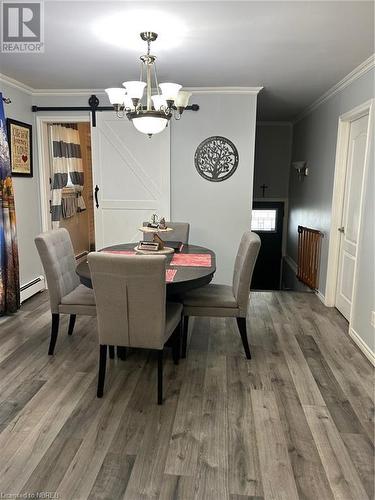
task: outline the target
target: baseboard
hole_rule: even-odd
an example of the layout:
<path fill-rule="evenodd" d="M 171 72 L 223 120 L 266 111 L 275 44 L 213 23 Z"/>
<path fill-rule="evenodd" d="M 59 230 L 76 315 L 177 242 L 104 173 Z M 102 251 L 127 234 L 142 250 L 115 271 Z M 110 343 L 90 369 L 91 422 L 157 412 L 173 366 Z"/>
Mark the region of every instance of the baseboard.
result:
<path fill-rule="evenodd" d="M 289 266 L 296 275 L 297 273 L 298 268 L 297 264 L 290 256 L 286 255 L 284 256 L 284 260 Z"/>
<path fill-rule="evenodd" d="M 20 291 L 20 299 L 21 303 L 23 302 L 37 293 L 45 289 L 46 288 L 44 276 L 40 275 L 41 276 L 38 276 L 33 280 L 21 286 Z"/>
<path fill-rule="evenodd" d="M 312 290 L 300 281 L 298 280 L 297 275 L 297 270 L 298 268 L 297 263 L 289 256 L 287 255 L 283 257 L 282 276 L 282 289 L 287 290 L 299 291 L 304 292 L 308 292 L 312 293 Z"/>
<path fill-rule="evenodd" d="M 352 339 L 363 353 L 373 366 L 375 366 L 375 354 L 367 345 L 353 328 L 349 327 L 349 334 Z"/>
<path fill-rule="evenodd" d="M 322 303 L 326 306 L 325 300 L 325 296 L 318 290 L 316 290 L 315 293 L 316 295 Z"/>

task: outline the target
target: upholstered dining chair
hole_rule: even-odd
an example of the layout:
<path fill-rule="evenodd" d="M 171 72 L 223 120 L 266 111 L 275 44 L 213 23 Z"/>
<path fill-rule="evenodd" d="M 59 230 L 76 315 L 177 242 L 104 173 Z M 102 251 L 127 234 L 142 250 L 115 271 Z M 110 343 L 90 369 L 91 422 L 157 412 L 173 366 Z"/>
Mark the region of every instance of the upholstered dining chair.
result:
<path fill-rule="evenodd" d="M 58 334 L 60 314 L 61 313 L 70 315 L 68 334 L 72 335 L 77 315 L 96 316 L 96 311 L 94 295 L 92 290 L 82 285 L 76 272 L 76 262 L 72 244 L 69 233 L 65 228 L 59 228 L 41 234 L 35 238 L 35 242 L 44 270 L 47 280 L 52 318 L 51 336 L 48 354 L 53 355 Z"/>
<path fill-rule="evenodd" d="M 190 224 L 183 222 L 173 222 L 167 221 L 166 223 L 167 227 L 173 228 L 173 232 L 167 233 L 163 233 L 167 235 L 162 238 L 168 241 L 178 242 L 182 242 L 184 244 L 189 244 L 189 238 Z M 144 233 L 144 241 L 151 241 L 154 235 L 150 234 Z M 147 226 L 148 222 L 143 222 L 143 226 Z"/>
<path fill-rule="evenodd" d="M 182 358 L 186 357 L 188 325 L 188 317 L 193 316 L 216 317 L 235 317 L 241 337 L 245 353 L 247 358 L 252 359 L 248 342 L 246 323 L 246 316 L 248 307 L 251 279 L 261 244 L 259 236 L 251 231 L 246 231 L 243 235 L 241 240 L 235 262 L 232 286 L 228 285 L 214 284 L 210 284 L 186 293 L 183 299 L 184 330 L 182 348 Z"/>
<path fill-rule="evenodd" d="M 163 380 L 163 351 L 165 343 L 174 333 L 173 344 L 174 361 L 177 365 L 180 352 L 180 341 L 182 330 L 182 305 L 178 303 L 166 303 L 166 287 L 165 283 L 166 257 L 161 255 L 155 256 L 135 256 L 117 255 L 95 252 L 88 254 L 88 260 L 97 308 L 97 317 L 99 340 L 99 370 L 97 396 L 102 397 L 104 388 L 107 352 L 107 346 L 143 348 L 156 350 L 158 357 L 158 404 L 162 404 L 163 396 L 162 384 Z"/>

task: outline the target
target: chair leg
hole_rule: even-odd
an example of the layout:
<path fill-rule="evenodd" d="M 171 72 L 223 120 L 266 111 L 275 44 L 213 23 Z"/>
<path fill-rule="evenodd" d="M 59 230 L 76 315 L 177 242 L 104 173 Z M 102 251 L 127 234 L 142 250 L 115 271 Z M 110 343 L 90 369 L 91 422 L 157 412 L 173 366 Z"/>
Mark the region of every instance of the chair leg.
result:
<path fill-rule="evenodd" d="M 249 346 L 248 341 L 246 325 L 246 318 L 242 318 L 238 317 L 236 318 L 238 327 L 241 337 L 244 349 L 246 356 L 247 359 L 251 359 L 251 355 Z"/>
<path fill-rule="evenodd" d="M 115 357 L 115 350 L 113 345 L 109 345 L 109 357 L 110 359 L 114 359 Z"/>
<path fill-rule="evenodd" d="M 107 352 L 107 345 L 100 345 L 99 358 L 99 371 L 98 378 L 97 397 L 100 398 L 103 396 L 104 385 L 105 379 L 106 366 Z"/>
<path fill-rule="evenodd" d="M 179 324 L 173 333 L 173 337 L 172 350 L 173 360 L 175 365 L 178 365 L 181 353 L 181 329 L 182 319 Z"/>
<path fill-rule="evenodd" d="M 157 377 L 158 381 L 157 386 L 157 393 L 158 405 L 162 405 L 163 403 L 163 350 L 158 350 L 158 373 Z"/>
<path fill-rule="evenodd" d="M 75 314 L 71 314 L 70 317 L 68 331 L 68 335 L 72 335 L 73 333 L 74 328 L 76 319 L 76 315 Z"/>
<path fill-rule="evenodd" d="M 54 354 L 55 345 L 57 340 L 59 325 L 59 314 L 53 313 L 52 315 L 52 319 L 51 334 L 50 343 L 48 352 L 49 356 Z"/>
<path fill-rule="evenodd" d="M 186 358 L 187 350 L 187 343 L 188 329 L 189 317 L 187 316 L 183 316 L 183 325 L 182 344 L 182 352 L 181 356 L 184 360 Z"/>
<path fill-rule="evenodd" d="M 122 346 L 117 346 L 117 357 L 121 360 L 125 361 L 127 358 L 127 348 Z"/>

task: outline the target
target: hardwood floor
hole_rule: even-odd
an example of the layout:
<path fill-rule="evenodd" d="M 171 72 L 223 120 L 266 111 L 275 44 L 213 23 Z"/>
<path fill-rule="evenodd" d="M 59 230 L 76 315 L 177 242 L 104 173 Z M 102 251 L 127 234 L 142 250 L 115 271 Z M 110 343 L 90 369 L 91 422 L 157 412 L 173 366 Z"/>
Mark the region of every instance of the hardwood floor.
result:
<path fill-rule="evenodd" d="M 167 352 L 165 368 L 165 402 L 161 407 L 156 404 L 156 360 L 146 351 L 132 351 L 126 361 L 108 360 L 104 398 L 96 399 L 98 353 L 95 318 L 78 318 L 73 336 L 68 336 L 68 317 L 62 320 L 54 358 L 47 355 L 50 330 L 50 316 L 46 292 L 26 302 L 16 316 L 0 318 L 0 494 L 52 492 L 60 499 L 153 499 L 250 500 L 261 499 L 362 500 L 374 498 L 373 403 L 374 383 L 372 367 L 346 334 L 347 323 L 337 311 L 325 308 L 313 294 L 289 292 L 257 292 L 251 294 L 248 322 L 252 360 L 246 361 L 235 319 L 195 318 L 187 357 L 176 366 Z"/>

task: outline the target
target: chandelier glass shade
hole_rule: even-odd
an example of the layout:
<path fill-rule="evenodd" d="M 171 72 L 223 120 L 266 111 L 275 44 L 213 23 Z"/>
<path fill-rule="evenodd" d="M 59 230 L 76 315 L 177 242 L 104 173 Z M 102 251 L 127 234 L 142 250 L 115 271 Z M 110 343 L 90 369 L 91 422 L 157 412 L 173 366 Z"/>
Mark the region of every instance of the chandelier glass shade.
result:
<path fill-rule="evenodd" d="M 173 82 L 158 83 L 156 68 L 156 56 L 150 54 L 150 46 L 152 41 L 155 41 L 158 35 L 152 32 L 143 32 L 139 35 L 148 45 L 147 54 L 141 56 L 141 72 L 139 81 L 127 81 L 123 82 L 123 88 L 107 88 L 106 92 L 110 101 L 114 108 L 118 117 L 126 117 L 133 122 L 134 127 L 139 131 L 150 136 L 163 131 L 171 118 L 180 119 L 184 110 L 188 105 L 189 99 L 192 93 L 181 90 L 182 86 Z M 141 102 L 146 91 L 146 96 L 145 103 Z M 146 81 L 144 81 L 144 73 Z"/>
<path fill-rule="evenodd" d="M 163 97 L 168 101 L 169 100 L 175 101 L 179 92 L 179 91 L 182 87 L 181 85 L 173 83 L 160 83 L 159 86 L 162 92 Z"/>
<path fill-rule="evenodd" d="M 161 117 L 158 115 L 153 116 L 147 115 L 145 116 L 137 116 L 132 119 L 134 125 L 137 130 L 145 134 L 151 135 L 156 134 L 161 132 L 167 127 L 168 119 L 164 117 Z"/>
<path fill-rule="evenodd" d="M 155 95 L 150 98 L 152 98 L 153 106 L 155 110 L 160 111 L 167 108 L 167 102 L 165 98 L 161 95 Z"/>
<path fill-rule="evenodd" d="M 146 86 L 146 82 L 140 81 L 127 81 L 122 83 L 126 90 L 126 95 L 127 95 L 132 99 L 141 99 L 143 95 L 144 91 L 144 89 Z"/>

